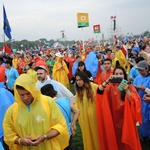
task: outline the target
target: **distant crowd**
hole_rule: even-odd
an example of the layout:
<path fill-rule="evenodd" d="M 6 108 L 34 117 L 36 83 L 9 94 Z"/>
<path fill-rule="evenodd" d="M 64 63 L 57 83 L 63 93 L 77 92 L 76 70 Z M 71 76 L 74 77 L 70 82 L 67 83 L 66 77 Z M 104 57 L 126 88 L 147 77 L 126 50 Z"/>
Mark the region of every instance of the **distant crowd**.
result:
<path fill-rule="evenodd" d="M 150 40 L 147 36 L 142 39 L 137 39 L 125 41 L 114 41 L 114 43 L 95 44 L 84 47 L 80 44 L 79 48 L 75 42 L 71 49 L 57 47 L 34 51 L 32 50 L 19 50 L 11 54 L 0 52 L 0 125 L 0 149 L 9 150 L 26 150 L 30 149 L 43 150 L 60 150 L 64 149 L 67 150 L 71 149 L 72 139 L 75 134 L 76 128 L 75 124 L 78 120 L 81 129 L 84 149 L 87 150 L 140 150 L 144 147 L 150 150 L 150 60 Z"/>

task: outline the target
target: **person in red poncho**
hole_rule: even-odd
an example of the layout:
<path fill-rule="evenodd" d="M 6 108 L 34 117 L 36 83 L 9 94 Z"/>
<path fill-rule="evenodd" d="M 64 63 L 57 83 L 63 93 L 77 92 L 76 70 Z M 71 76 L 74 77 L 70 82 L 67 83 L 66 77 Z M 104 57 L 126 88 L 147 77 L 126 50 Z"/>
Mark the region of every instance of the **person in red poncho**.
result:
<path fill-rule="evenodd" d="M 119 66 L 118 66 L 114 69 L 114 73 L 105 81 L 100 85 L 97 91 L 96 104 L 96 111 L 98 122 L 98 129 L 100 142 L 101 146 L 101 150 L 141 150 L 141 147 L 137 131 L 136 124 L 137 120 L 140 124 L 142 122 L 141 113 L 141 105 L 140 98 L 136 90 L 133 85 L 122 82 L 120 83 L 116 81 L 112 82 L 114 78 L 117 79 L 120 77 L 127 80 L 127 76 L 125 71 L 123 67 Z M 120 84 L 123 90 L 121 92 L 118 88 L 119 84 Z"/>

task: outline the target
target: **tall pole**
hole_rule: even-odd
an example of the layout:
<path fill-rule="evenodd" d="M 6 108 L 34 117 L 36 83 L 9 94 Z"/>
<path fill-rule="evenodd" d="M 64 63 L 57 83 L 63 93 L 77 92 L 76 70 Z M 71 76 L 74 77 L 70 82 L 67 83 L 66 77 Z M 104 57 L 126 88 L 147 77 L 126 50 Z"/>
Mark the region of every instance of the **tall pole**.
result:
<path fill-rule="evenodd" d="M 3 40 L 2 38 L 3 42 L 3 53 L 5 53 L 5 34 L 3 30 L 3 35 L 2 36 Z"/>
<path fill-rule="evenodd" d="M 81 28 L 82 32 L 82 38 L 83 50 L 85 50 L 84 47 L 84 36 L 83 31 L 83 27 Z"/>

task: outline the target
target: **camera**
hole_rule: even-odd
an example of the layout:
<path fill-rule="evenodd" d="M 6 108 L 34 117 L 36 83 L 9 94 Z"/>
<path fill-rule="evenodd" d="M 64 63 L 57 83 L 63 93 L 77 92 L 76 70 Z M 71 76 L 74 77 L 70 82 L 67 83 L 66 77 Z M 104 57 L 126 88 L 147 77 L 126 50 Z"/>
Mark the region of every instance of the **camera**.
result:
<path fill-rule="evenodd" d="M 117 78 L 110 79 L 109 82 L 114 83 L 121 83 L 122 79 L 121 77 L 115 77 Z"/>

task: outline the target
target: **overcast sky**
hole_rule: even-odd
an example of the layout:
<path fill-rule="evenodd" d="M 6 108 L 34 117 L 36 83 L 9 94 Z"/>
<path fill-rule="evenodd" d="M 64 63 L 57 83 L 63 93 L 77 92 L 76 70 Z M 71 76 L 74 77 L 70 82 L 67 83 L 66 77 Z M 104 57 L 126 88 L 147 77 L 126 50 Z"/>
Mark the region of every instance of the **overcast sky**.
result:
<path fill-rule="evenodd" d="M 0 33 L 2 38 L 3 30 L 3 11 L 2 7 L 4 2 L 6 13 L 12 30 L 11 35 L 16 41 L 25 39 L 34 41 L 44 37 L 48 40 L 53 39 L 55 40 L 61 38 L 61 30 L 64 30 L 65 35 L 67 40 L 79 40 L 83 39 L 86 40 L 90 38 L 96 38 L 100 39 L 103 33 L 105 38 L 110 35 L 111 20 L 110 16 L 116 16 L 116 25 L 118 29 L 118 34 L 128 34 L 126 33 L 140 34 L 145 31 L 150 29 L 150 0 L 4 0 L 1 4 L 1 12 L 0 23 L 1 21 L 0 28 L 1 28 Z M 77 13 L 89 13 L 89 27 L 83 28 L 83 32 L 81 28 L 77 28 Z M 95 24 L 100 24 L 101 28 L 101 34 L 94 34 L 93 29 L 93 25 L 97 25 Z"/>

